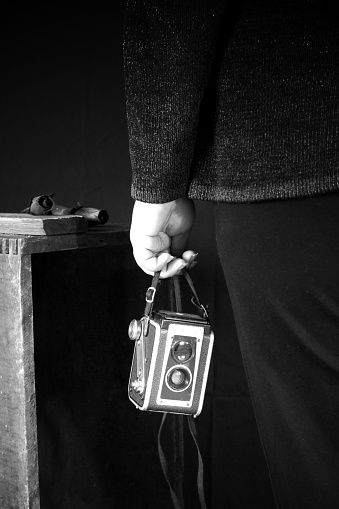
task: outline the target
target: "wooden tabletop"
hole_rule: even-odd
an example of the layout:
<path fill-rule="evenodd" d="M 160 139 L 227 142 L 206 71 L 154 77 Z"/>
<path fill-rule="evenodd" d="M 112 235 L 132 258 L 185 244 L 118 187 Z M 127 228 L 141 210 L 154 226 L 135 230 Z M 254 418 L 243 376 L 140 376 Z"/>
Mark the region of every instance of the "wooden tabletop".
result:
<path fill-rule="evenodd" d="M 47 252 L 96 247 L 129 244 L 129 227 L 125 225 L 106 223 L 108 224 L 88 228 L 87 232 L 75 233 L 68 233 L 57 235 L 30 235 L 21 234 L 17 235 L 9 234 L 0 234 L 0 253 L 5 254 L 13 253 L 22 255 Z"/>

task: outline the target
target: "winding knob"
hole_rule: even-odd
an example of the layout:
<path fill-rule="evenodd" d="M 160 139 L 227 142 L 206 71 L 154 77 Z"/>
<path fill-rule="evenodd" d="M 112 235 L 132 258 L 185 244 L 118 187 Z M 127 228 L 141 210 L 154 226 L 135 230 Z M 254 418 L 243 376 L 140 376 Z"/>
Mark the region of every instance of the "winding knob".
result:
<path fill-rule="evenodd" d="M 135 341 L 140 339 L 142 332 L 142 324 L 140 320 L 133 319 L 130 324 L 129 327 L 128 331 L 128 335 L 130 339 Z"/>

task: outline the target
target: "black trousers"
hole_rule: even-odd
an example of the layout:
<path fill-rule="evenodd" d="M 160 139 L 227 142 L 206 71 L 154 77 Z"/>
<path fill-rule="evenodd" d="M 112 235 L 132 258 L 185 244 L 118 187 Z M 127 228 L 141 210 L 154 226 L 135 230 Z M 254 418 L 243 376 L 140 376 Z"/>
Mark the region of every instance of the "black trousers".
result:
<path fill-rule="evenodd" d="M 339 192 L 314 197 L 249 204 L 217 204 L 215 208 L 218 251 L 232 304 L 238 337 L 260 435 L 269 470 L 277 506 L 281 509 L 332 509 L 339 506 Z"/>

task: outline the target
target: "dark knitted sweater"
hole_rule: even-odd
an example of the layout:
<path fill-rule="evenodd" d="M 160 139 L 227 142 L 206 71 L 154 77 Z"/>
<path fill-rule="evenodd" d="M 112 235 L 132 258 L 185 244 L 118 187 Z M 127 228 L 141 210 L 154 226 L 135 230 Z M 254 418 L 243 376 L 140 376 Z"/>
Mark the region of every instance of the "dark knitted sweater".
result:
<path fill-rule="evenodd" d="M 126 98 L 132 170 L 132 196 L 136 199 L 149 202 L 165 202 L 187 195 L 195 199 L 234 202 L 242 202 L 315 195 L 339 189 L 339 10 L 337 1 L 330 5 L 323 0 L 128 0 L 124 40 Z"/>

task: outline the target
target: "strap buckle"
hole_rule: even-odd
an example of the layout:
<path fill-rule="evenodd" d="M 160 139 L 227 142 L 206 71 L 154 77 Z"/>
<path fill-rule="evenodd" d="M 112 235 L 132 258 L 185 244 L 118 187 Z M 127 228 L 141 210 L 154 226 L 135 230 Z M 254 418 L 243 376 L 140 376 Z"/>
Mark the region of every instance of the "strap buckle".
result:
<path fill-rule="evenodd" d="M 199 309 L 203 318 L 208 319 L 208 312 L 207 307 L 206 307 L 199 301 L 197 299 L 194 295 L 191 299 L 192 304 Z"/>
<path fill-rule="evenodd" d="M 147 303 L 153 303 L 154 301 L 156 290 L 156 288 L 152 286 L 148 288 L 146 292 L 145 299 Z"/>

